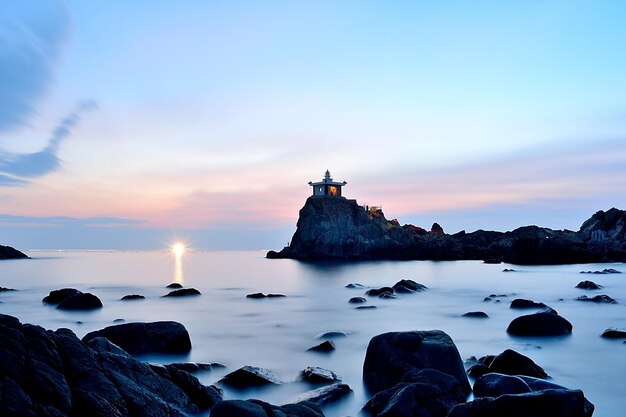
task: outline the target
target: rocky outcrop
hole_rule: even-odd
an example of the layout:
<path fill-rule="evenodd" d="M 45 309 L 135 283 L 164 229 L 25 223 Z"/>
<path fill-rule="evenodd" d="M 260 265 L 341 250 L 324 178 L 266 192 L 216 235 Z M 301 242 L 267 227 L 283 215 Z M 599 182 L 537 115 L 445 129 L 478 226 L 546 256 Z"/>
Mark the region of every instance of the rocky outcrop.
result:
<path fill-rule="evenodd" d="M 624 237 L 624 224 L 626 212 L 614 208 L 606 212 L 601 211 L 585 222 L 578 232 L 530 226 L 521 227 L 509 232 L 484 231 L 480 230 L 471 233 L 461 232 L 451 235 L 444 233 L 443 228 L 435 223 L 429 232 L 412 225 L 399 225 L 397 221 L 387 221 L 382 211 L 367 210 L 355 201 L 341 197 L 309 197 L 300 212 L 296 231 L 289 245 L 279 252 L 269 251 L 267 258 L 290 258 L 307 260 L 326 259 L 396 259 L 431 260 L 490 260 L 521 264 L 552 264 L 626 261 L 626 241 Z"/>
<path fill-rule="evenodd" d="M 245 388 L 256 387 L 266 385 L 280 385 L 281 381 L 269 370 L 262 368 L 250 366 L 245 366 L 228 374 L 221 379 L 220 383 L 238 388 Z"/>
<path fill-rule="evenodd" d="M 1 377 L 0 416 L 29 416 L 36 417 L 80 416 L 155 417 L 162 416 L 181 417 L 207 410 L 221 399 L 221 391 L 217 388 L 204 386 L 194 377 L 185 372 L 164 367 L 155 368 L 133 358 L 122 349 L 103 338 L 93 338 L 87 344 L 80 340 L 68 329 L 49 331 L 37 326 L 20 323 L 17 318 L 0 314 L 0 373 Z"/>
<path fill-rule="evenodd" d="M 457 349 L 451 338 L 441 330 L 432 330 L 430 331 L 393 332 L 378 335 L 371 339 L 367 348 L 363 369 L 363 380 L 368 390 L 373 394 L 390 388 L 399 383 L 408 372 L 429 368 L 449 375 L 459 380 L 463 387 L 465 394 L 469 393 L 470 389 L 462 362 Z"/>
<path fill-rule="evenodd" d="M 221 402 L 211 409 L 211 417 L 272 417 L 276 416 L 297 417 L 324 417 L 324 414 L 318 406 L 312 403 L 289 404 L 281 406 L 274 405 L 258 400 L 229 400 Z"/>
<path fill-rule="evenodd" d="M 0 245 L 0 260 L 7 259 L 22 259 L 29 258 L 27 255 L 20 251 L 12 247 Z"/>
<path fill-rule="evenodd" d="M 161 322 L 141 323 L 128 323 L 111 326 L 89 333 L 82 338 L 83 342 L 88 342 L 92 339 L 99 337 L 103 337 L 109 340 L 131 354 L 150 354 L 154 353 L 163 354 L 177 354 L 186 353 L 191 350 L 191 342 L 189 334 L 184 326 L 178 322 L 168 321 L 159 321 Z"/>

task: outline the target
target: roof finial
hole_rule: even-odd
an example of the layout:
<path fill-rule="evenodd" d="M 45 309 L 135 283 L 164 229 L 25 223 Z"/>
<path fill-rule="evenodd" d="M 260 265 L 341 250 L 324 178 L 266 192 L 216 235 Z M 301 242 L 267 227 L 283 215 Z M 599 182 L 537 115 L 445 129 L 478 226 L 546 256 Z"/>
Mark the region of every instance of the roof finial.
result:
<path fill-rule="evenodd" d="M 332 181 L 331 175 L 328 169 L 327 169 L 324 176 L 324 181 Z"/>

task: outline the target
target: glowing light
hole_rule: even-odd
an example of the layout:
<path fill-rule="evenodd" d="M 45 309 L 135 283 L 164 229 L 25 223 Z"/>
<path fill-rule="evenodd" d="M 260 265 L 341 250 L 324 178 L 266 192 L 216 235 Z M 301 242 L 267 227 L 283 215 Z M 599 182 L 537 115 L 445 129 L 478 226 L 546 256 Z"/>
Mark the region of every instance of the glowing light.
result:
<path fill-rule="evenodd" d="M 176 243 L 171 246 L 171 250 L 176 256 L 180 256 L 185 252 L 186 248 L 184 244 L 180 243 Z"/>

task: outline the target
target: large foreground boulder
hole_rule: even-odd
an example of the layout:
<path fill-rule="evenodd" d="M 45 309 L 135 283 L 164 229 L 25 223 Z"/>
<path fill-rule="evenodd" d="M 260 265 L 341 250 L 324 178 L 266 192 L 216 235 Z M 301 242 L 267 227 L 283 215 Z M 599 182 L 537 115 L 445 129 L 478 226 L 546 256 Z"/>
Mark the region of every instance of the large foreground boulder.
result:
<path fill-rule="evenodd" d="M 531 359 L 511 349 L 507 349 L 492 359 L 488 365 L 489 372 L 499 373 L 509 375 L 523 375 L 538 378 L 547 378 L 548 376 L 542 367 L 538 365 Z"/>
<path fill-rule="evenodd" d="M 586 400 L 581 390 L 550 389 L 541 391 L 519 394 L 509 394 L 496 397 L 483 397 L 467 403 L 454 406 L 447 417 L 570 417 L 592 417 L 594 406 Z"/>
<path fill-rule="evenodd" d="M 222 401 L 211 409 L 211 417 L 274 417 L 278 416 L 291 417 L 324 417 L 323 413 L 316 404 L 309 403 L 289 404 L 281 406 L 274 405 L 258 400 L 232 400 Z"/>
<path fill-rule="evenodd" d="M 429 368 L 442 372 L 458 379 L 462 385 L 465 395 L 471 391 L 459 353 L 453 341 L 447 334 L 440 330 L 432 330 L 428 331 L 392 332 L 376 336 L 370 340 L 366 353 L 363 369 L 363 380 L 371 395 L 392 387 L 401 381 L 403 377 L 407 372 Z"/>
<path fill-rule="evenodd" d="M 48 331 L 40 327 L 21 323 L 13 317 L 0 314 L 0 370 L 2 394 L 0 398 L 0 416 L 59 417 L 63 416 L 168 417 L 182 417 L 208 410 L 221 399 L 221 393 L 217 388 L 204 386 L 194 377 L 183 371 L 164 369 L 157 372 L 148 365 L 133 358 L 117 346 L 102 338 L 94 338 L 87 344 L 78 339 L 73 332 L 67 329 Z"/>
<path fill-rule="evenodd" d="M 191 349 L 191 342 L 189 334 L 184 326 L 180 323 L 172 321 L 160 321 L 162 322 L 139 323 L 128 323 L 106 327 L 106 328 L 88 333 L 82 340 L 85 342 L 97 337 L 105 337 L 113 343 L 119 346 L 127 352 L 133 354 L 180 354 L 189 352 Z"/>
<path fill-rule="evenodd" d="M 516 336 L 559 336 L 571 334 L 573 327 L 571 323 L 559 315 L 552 312 L 541 312 L 533 314 L 521 316 L 512 320 L 507 329 L 507 332 Z"/>

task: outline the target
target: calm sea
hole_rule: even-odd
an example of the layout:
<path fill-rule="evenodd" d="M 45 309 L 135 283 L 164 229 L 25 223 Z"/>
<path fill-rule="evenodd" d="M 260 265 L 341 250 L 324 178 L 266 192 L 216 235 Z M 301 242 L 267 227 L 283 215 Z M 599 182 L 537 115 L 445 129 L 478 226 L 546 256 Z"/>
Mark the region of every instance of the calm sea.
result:
<path fill-rule="evenodd" d="M 296 381 L 299 371 L 308 366 L 318 366 L 337 372 L 355 392 L 351 398 L 325 410 L 327 416 L 356 415 L 366 400 L 361 380 L 365 351 L 371 336 L 390 331 L 441 329 L 453 338 L 463 358 L 499 353 L 509 347 L 532 358 L 550 374 L 553 382 L 572 388 L 580 388 L 595 405 L 597 417 L 622 416 L 626 386 L 626 345 L 620 341 L 601 339 L 600 334 L 608 327 L 626 328 L 626 274 L 600 275 L 582 275 L 580 270 L 599 270 L 610 267 L 626 272 L 624 265 L 513 266 L 484 264 L 476 261 L 438 262 L 418 261 L 309 264 L 290 260 L 266 260 L 263 252 L 226 252 L 192 251 L 177 257 L 169 252 L 41 252 L 29 252 L 33 260 L 0 261 L 0 286 L 14 288 L 20 291 L 0 293 L 0 311 L 49 329 L 70 328 L 80 337 L 89 332 L 112 324 L 115 319 L 130 321 L 174 320 L 183 323 L 191 334 L 193 350 L 185 357 L 149 357 L 145 359 L 159 364 L 183 360 L 222 363 L 228 368 L 197 374 L 204 384 L 215 383 L 225 374 L 247 364 L 267 368 L 284 381 L 284 385 L 256 391 L 225 391 L 225 398 L 259 398 L 278 404 L 289 402 L 312 387 Z M 505 333 L 508 323 L 522 312 L 509 309 L 510 300 L 517 297 L 545 302 L 574 324 L 572 336 L 557 338 L 514 338 Z M 412 279 L 430 288 L 424 293 L 400 296 L 394 300 L 369 299 L 367 305 L 377 305 L 377 309 L 359 310 L 347 302 L 349 298 L 363 295 L 364 290 L 344 288 L 350 282 L 376 287 L 390 285 L 403 278 Z M 42 304 L 41 299 L 52 289 L 73 287 L 96 294 L 105 306 L 100 311 L 75 313 L 63 312 Z M 328 331 L 348 332 L 349 336 L 333 340 L 338 348 L 330 354 L 307 353 L 308 348 L 321 342 L 315 336 Z M 164 287 L 173 281 L 202 291 L 202 296 L 184 299 L 160 298 L 168 292 Z M 591 293 L 605 293 L 618 300 L 618 305 L 599 305 L 574 301 L 575 297 Z M 576 289 L 575 285 L 585 278 L 604 285 L 604 290 L 591 292 Z M 273 299 L 245 299 L 251 292 L 282 293 L 288 297 Z M 459 317 L 463 312 L 485 311 L 490 317 L 484 320 Z M 492 293 L 509 295 L 499 303 L 482 301 Z M 144 294 L 145 300 L 125 302 L 119 301 L 123 295 Z M 502 268 L 514 268 L 518 272 L 504 273 Z"/>

